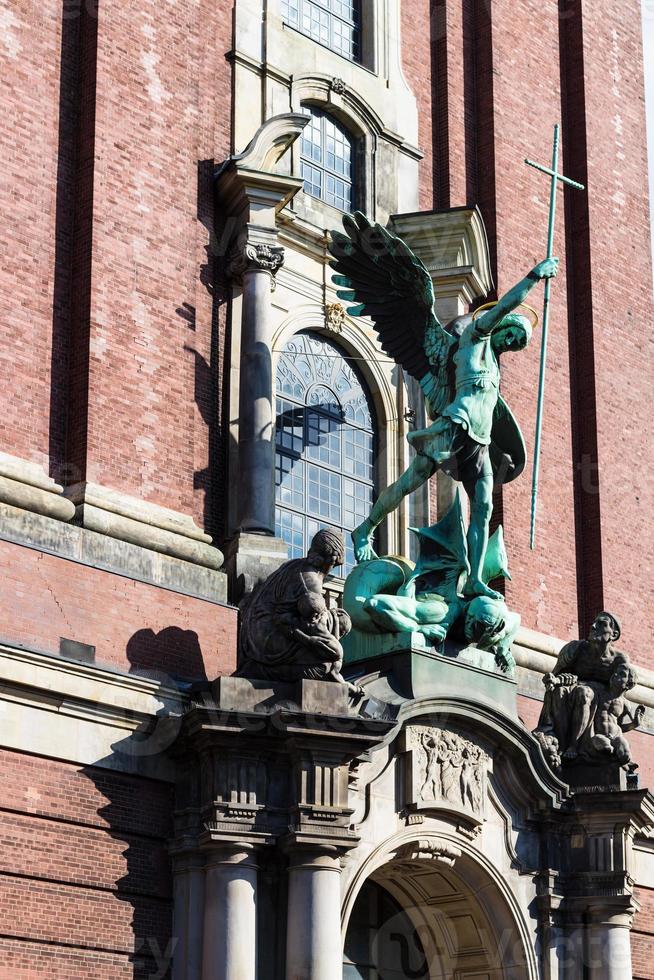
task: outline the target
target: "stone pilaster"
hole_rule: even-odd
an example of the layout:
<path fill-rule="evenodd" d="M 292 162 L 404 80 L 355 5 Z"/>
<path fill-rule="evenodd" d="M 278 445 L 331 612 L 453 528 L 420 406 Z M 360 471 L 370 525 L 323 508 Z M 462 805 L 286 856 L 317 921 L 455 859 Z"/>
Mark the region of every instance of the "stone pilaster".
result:
<path fill-rule="evenodd" d="M 266 560 L 262 565 L 252 547 L 252 537 L 274 538 L 274 388 L 272 372 L 271 299 L 276 275 L 284 262 L 284 251 L 277 241 L 277 215 L 302 187 L 302 179 L 283 172 L 277 164 L 308 122 L 308 115 L 291 113 L 273 117 L 262 125 L 247 148 L 224 163 L 216 172 L 216 193 L 220 208 L 233 231 L 225 259 L 225 272 L 232 285 L 232 359 L 241 369 L 231 375 L 230 409 L 230 428 L 235 441 L 229 457 L 229 485 L 238 488 L 236 507 L 229 509 L 228 534 L 232 539 L 228 545 L 226 567 L 230 576 L 232 601 L 236 602 L 287 557 L 283 543 L 271 548 L 263 541 Z"/>

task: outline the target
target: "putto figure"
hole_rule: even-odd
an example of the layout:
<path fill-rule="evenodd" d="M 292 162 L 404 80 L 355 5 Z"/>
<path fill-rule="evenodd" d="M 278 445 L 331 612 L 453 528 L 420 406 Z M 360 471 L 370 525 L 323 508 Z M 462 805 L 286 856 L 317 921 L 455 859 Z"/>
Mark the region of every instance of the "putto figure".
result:
<path fill-rule="evenodd" d="M 465 595 L 502 599 L 484 580 L 483 569 L 488 542 L 494 483 L 505 483 L 516 478 L 525 466 L 525 448 L 520 429 L 499 393 L 500 375 L 499 354 L 525 349 L 532 335 L 530 318 L 515 312 L 538 282 L 556 276 L 559 259 L 553 258 L 540 263 L 484 315 L 458 317 L 444 328 L 435 314 L 433 284 L 426 268 L 403 241 L 359 213 L 342 218 L 346 234 L 333 230 L 330 248 L 339 298 L 356 303 L 348 311 L 351 315 L 371 317 L 385 351 L 421 383 L 432 425 L 408 435 L 417 455 L 402 476 L 380 494 L 368 517 L 352 534 L 356 559 L 361 562 L 376 558 L 371 542 L 376 528 L 405 498 L 441 469 L 463 484 L 471 504 L 467 537 L 470 569 L 464 589 Z"/>

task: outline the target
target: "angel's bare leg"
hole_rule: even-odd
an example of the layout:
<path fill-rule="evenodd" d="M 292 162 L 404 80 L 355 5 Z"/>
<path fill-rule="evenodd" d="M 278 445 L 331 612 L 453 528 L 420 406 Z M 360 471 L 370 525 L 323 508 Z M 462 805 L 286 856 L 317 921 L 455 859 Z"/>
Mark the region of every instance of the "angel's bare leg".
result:
<path fill-rule="evenodd" d="M 377 557 L 372 547 L 371 541 L 375 530 L 385 517 L 396 509 L 404 497 L 420 487 L 433 475 L 437 468 L 436 464 L 425 456 L 417 455 L 406 470 L 398 480 L 383 491 L 375 502 L 368 518 L 352 532 L 352 538 L 355 556 L 358 562 L 368 561 Z"/>
<path fill-rule="evenodd" d="M 502 595 L 485 584 L 482 579 L 483 566 L 489 539 L 489 526 L 492 513 L 493 473 L 490 458 L 486 455 L 482 472 L 471 487 L 465 486 L 470 499 L 470 520 L 467 538 L 471 571 L 465 589 L 466 595 L 484 595 L 492 598 L 503 599 Z"/>

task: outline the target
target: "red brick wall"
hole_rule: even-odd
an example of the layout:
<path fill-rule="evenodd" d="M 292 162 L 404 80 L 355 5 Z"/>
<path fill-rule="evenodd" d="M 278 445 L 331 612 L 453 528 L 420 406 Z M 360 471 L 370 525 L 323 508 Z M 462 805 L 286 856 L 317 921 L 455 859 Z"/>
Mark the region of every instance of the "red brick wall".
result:
<path fill-rule="evenodd" d="M 0 363 L 14 383 L 6 387 L 0 429 L 2 449 L 43 463 L 59 479 L 71 484 L 85 478 L 192 514 L 213 530 L 221 521 L 215 505 L 221 468 L 208 465 L 223 452 L 218 428 L 224 321 L 219 298 L 213 296 L 213 169 L 231 150 L 231 68 L 226 57 L 232 45 L 232 1 L 173 4 L 164 17 L 157 3 L 94 4 L 94 0 L 47 1 L 43 4 L 13 3 L 0 47 L 4 114 L 2 130 L 3 166 L 1 193 L 5 340 L 0 346 Z"/>
<path fill-rule="evenodd" d="M 641 910 L 635 916 L 632 934 L 632 970 L 634 980 L 654 980 L 654 962 L 653 958 L 654 942 L 654 889 L 636 888 L 636 897 L 641 906 Z"/>
<path fill-rule="evenodd" d="M 420 166 L 419 179 L 419 209 L 430 210 L 434 204 L 432 129 L 432 111 L 433 107 L 431 86 L 425 81 L 431 78 L 432 66 L 431 34 L 436 18 L 436 14 L 430 16 L 431 0 L 402 0 L 401 10 L 402 65 L 405 77 L 417 100 L 419 115 L 419 147 L 424 156 Z"/>
<path fill-rule="evenodd" d="M 88 259 L 78 271 L 88 292 L 88 309 L 79 310 L 79 357 L 72 356 L 76 395 L 71 428 L 70 459 L 85 478 L 204 518 L 203 486 L 194 500 L 194 476 L 207 467 L 209 417 L 201 374 L 210 355 L 213 328 L 211 286 L 205 271 L 211 228 L 207 178 L 213 162 L 229 153 L 229 66 L 224 58 L 231 45 L 231 3 L 196 2 L 172 6 L 164 18 L 156 2 L 100 5 L 97 25 L 93 132 L 94 164 L 92 199 L 87 205 L 93 225 Z"/>
<path fill-rule="evenodd" d="M 0 979 L 47 977 L 56 980 L 86 980 L 90 976 L 118 980 L 155 975 L 170 948 L 172 886 L 166 844 L 171 831 L 171 788 L 165 784 L 91 767 L 86 768 L 1 750 L 0 755 L 0 834 L 3 844 L 0 860 L 0 906 L 3 924 L 0 946 Z"/>
<path fill-rule="evenodd" d="M 567 172 L 588 185 L 589 194 L 570 190 L 560 196 L 554 249 L 563 262 L 553 290 L 536 550 L 529 551 L 530 471 L 496 497 L 495 520 L 504 523 L 514 581 L 507 585 L 507 597 L 528 626 L 569 639 L 603 607 L 611 608 L 625 621 L 624 643 L 641 661 L 651 659 L 651 617 L 642 614 L 642 582 L 652 578 L 652 480 L 641 462 L 652 456 L 652 434 L 640 422 L 651 384 L 652 338 L 646 322 L 652 299 L 646 181 L 647 177 L 639 3 L 629 0 L 626 9 L 602 0 L 600 7 L 577 0 L 564 4 L 501 0 L 438 0 L 432 4 L 431 37 L 434 104 L 426 97 L 421 79 L 428 58 L 417 24 L 421 4 L 404 2 L 404 66 L 420 106 L 421 201 L 443 207 L 479 203 L 487 226 L 498 292 L 504 292 L 544 255 L 549 201 L 547 179 L 524 165 L 526 155 L 549 163 L 553 122 L 562 121 L 563 164 Z M 531 457 L 533 451 L 540 334 L 527 352 L 503 358 L 504 392 L 523 429 Z M 532 305 L 542 309 L 541 286 L 532 293 Z"/>
<path fill-rule="evenodd" d="M 6 8 L 0 40 L 0 98 L 3 108 L 0 136 L 2 166 L 0 176 L 1 247 L 2 335 L 0 346 L 0 371 L 5 380 L 0 426 L 0 445 L 3 450 L 47 465 L 49 446 L 49 413 L 55 234 L 56 188 L 58 172 L 59 88 L 61 45 L 61 3 L 56 0 L 35 4 L 27 0 L 18 0 Z"/>
<path fill-rule="evenodd" d="M 0 641 L 19 644 L 57 654 L 60 636 L 96 646 L 96 662 L 125 671 L 152 670 L 188 678 L 213 678 L 219 674 L 230 674 L 235 667 L 237 609 L 203 601 L 5 542 L 0 542 L 0 608 L 12 613 L 4 615 L 0 629 Z"/>
<path fill-rule="evenodd" d="M 587 249 L 592 268 L 587 334 L 592 334 L 593 360 L 580 367 L 595 377 L 596 457 L 593 444 L 585 447 L 591 467 L 599 469 L 589 492 L 595 492 L 595 527 L 584 557 L 587 570 L 595 572 L 594 591 L 601 591 L 603 605 L 615 611 L 624 622 L 624 642 L 640 662 L 654 666 L 652 619 L 643 605 L 643 583 L 650 582 L 654 571 L 654 541 L 651 516 L 654 505 L 654 482 L 645 462 L 654 455 L 654 432 L 643 420 L 643 407 L 651 402 L 654 344 L 651 327 L 652 288 L 647 193 L 647 165 L 642 70 L 642 49 L 639 0 L 628 0 L 619 7 L 605 0 L 597 4 L 581 3 L 582 22 L 571 21 L 577 38 L 582 40 L 586 115 L 588 207 Z M 584 508 L 589 495 L 587 491 L 580 503 Z"/>

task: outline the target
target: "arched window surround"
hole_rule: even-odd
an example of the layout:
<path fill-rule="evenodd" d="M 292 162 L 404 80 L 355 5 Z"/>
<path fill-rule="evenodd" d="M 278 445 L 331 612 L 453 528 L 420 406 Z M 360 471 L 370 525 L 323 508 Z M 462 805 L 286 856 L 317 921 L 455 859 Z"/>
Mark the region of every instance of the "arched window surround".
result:
<path fill-rule="evenodd" d="M 354 92 L 348 86 L 342 93 L 334 88 L 334 79 L 324 75 L 314 74 L 294 77 L 291 90 L 291 102 L 293 111 L 300 113 L 306 108 L 312 108 L 331 116 L 346 130 L 353 140 L 355 149 L 354 166 L 356 183 L 353 191 L 356 208 L 375 218 L 377 214 L 377 203 L 375 197 L 375 173 L 376 149 L 384 128 L 377 114 Z M 291 206 L 299 215 L 321 228 L 333 226 L 340 223 L 342 212 L 326 203 L 301 192 Z M 300 146 L 298 140 L 292 149 L 292 172 L 300 173 Z"/>
<path fill-rule="evenodd" d="M 309 332 L 323 335 L 342 350 L 345 355 L 356 359 L 358 369 L 366 386 L 376 421 L 376 458 L 375 487 L 380 491 L 398 478 L 408 463 L 408 447 L 406 441 L 407 422 L 398 414 L 397 366 L 388 362 L 373 338 L 372 332 L 365 329 L 362 324 L 347 315 L 341 332 L 337 334 L 326 328 L 324 308 L 315 303 L 307 303 L 295 308 L 273 334 L 273 358 L 272 371 L 275 378 L 280 352 L 296 333 Z M 400 508 L 380 527 L 378 543 L 381 553 L 409 553 L 408 508 Z"/>

